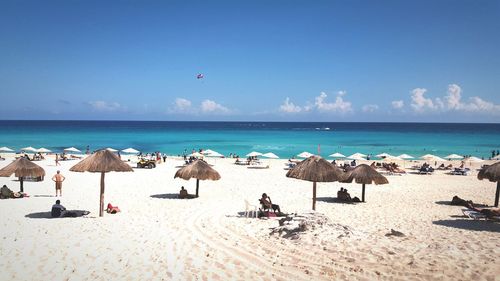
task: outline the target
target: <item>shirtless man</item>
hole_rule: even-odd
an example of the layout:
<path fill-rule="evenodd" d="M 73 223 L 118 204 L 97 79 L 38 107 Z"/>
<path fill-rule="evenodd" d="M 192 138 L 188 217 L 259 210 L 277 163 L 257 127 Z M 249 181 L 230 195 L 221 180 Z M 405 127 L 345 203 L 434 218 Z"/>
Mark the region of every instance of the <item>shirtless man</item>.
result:
<path fill-rule="evenodd" d="M 54 175 L 52 179 L 55 183 L 56 195 L 57 198 L 58 194 L 58 190 L 59 192 L 59 196 L 62 196 L 62 183 L 65 179 L 65 177 L 61 174 L 60 173 L 59 169 L 56 174 L 57 175 Z"/>

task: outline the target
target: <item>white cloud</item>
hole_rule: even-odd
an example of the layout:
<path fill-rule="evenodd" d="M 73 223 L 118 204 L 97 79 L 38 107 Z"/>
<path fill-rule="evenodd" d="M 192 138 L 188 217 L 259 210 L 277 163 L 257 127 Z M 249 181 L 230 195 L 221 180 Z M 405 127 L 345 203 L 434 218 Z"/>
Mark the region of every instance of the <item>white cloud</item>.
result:
<path fill-rule="evenodd" d="M 448 84 L 447 94 L 442 98 L 438 97 L 433 100 L 424 96 L 426 89 L 419 88 L 413 89 L 411 97 L 412 101 L 411 105 L 415 112 L 420 113 L 432 111 L 457 111 L 490 114 L 500 114 L 500 105 L 484 100 L 477 96 L 470 97 L 468 102 L 462 102 L 462 90 L 460 86 L 456 84 Z"/>
<path fill-rule="evenodd" d="M 372 113 L 378 110 L 379 108 L 379 106 L 375 104 L 367 104 L 362 107 L 362 111 L 366 113 Z"/>
<path fill-rule="evenodd" d="M 207 100 L 209 99 L 205 100 L 201 103 L 201 111 L 204 113 L 229 113 L 230 111 L 229 109 L 211 100 Z"/>
<path fill-rule="evenodd" d="M 461 101 L 460 103 L 461 97 L 461 89 L 458 85 L 454 84 L 449 84 L 447 94 L 444 99 L 446 102 L 446 107 L 449 109 L 461 109 Z"/>
<path fill-rule="evenodd" d="M 427 91 L 426 89 L 422 88 L 417 88 L 413 90 L 412 89 L 411 101 L 412 99 L 411 107 L 417 112 L 424 112 L 428 110 L 432 110 L 433 111 L 439 109 L 441 102 L 436 99 L 435 102 L 431 99 L 424 96 Z"/>
<path fill-rule="evenodd" d="M 105 112 L 109 112 L 122 111 L 126 109 L 126 108 L 116 102 L 96 101 L 91 101 L 87 103 L 91 106 L 93 110 L 98 111 Z"/>
<path fill-rule="evenodd" d="M 279 110 L 282 112 L 289 113 L 298 113 L 302 111 L 302 109 L 300 106 L 296 106 L 294 103 L 290 102 L 290 101 L 289 97 L 287 97 L 282 105 L 281 105 Z"/>
<path fill-rule="evenodd" d="M 352 112 L 352 106 L 351 102 L 345 101 L 344 102 L 343 96 L 347 93 L 344 91 L 339 91 L 336 97 L 335 102 L 331 103 L 326 102 L 327 95 L 325 92 L 321 92 L 320 96 L 319 96 L 315 98 L 315 102 L 314 104 L 317 110 L 321 112 L 332 112 L 345 113 Z"/>
<path fill-rule="evenodd" d="M 175 110 L 179 112 L 187 112 L 191 110 L 191 105 L 192 105 L 191 101 L 183 98 L 176 98 L 175 103 Z"/>
<path fill-rule="evenodd" d="M 404 106 L 404 101 L 402 100 L 395 100 L 397 101 L 392 101 L 391 104 L 394 109 L 402 109 Z"/>

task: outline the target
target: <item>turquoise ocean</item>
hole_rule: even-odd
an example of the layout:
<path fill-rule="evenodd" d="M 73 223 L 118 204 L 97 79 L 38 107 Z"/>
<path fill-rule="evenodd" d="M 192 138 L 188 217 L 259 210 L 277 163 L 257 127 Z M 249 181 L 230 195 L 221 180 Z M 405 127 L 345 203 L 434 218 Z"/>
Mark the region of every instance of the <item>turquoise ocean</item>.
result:
<path fill-rule="evenodd" d="M 356 152 L 375 155 L 384 152 L 394 155 L 405 153 L 417 157 L 430 153 L 443 157 L 452 153 L 488 158 L 491 157 L 491 150 L 500 150 L 500 124 L 414 123 L 333 123 L 323 122 L 319 123 L 303 122 L 175 122 L 153 121 L 10 121 L 0 121 L 0 146 L 6 146 L 18 151 L 23 147 L 32 146 L 36 148 L 44 147 L 57 152 L 72 146 L 84 151 L 88 144 L 91 150 L 109 147 L 121 150 L 130 147 L 145 152 L 159 151 L 172 155 L 178 155 L 186 151 L 197 150 L 201 148 L 214 150 L 225 155 L 232 153 L 242 156 L 252 151 L 257 151 L 263 153 L 272 152 L 283 158 L 289 158 L 304 151 L 317 154 L 319 149 L 323 158 L 337 151 L 347 156 Z"/>

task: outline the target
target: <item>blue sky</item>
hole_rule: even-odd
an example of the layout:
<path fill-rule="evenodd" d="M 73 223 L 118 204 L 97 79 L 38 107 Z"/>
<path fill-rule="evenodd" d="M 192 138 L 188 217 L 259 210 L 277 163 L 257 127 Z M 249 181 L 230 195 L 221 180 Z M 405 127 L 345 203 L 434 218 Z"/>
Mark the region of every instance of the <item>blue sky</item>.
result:
<path fill-rule="evenodd" d="M 74 1 L 0 1 L 0 92 L 2 99 L 1 119 L 95 119 L 118 120 L 220 120 L 255 121 L 408 121 L 441 122 L 500 122 L 500 93 L 497 87 L 500 79 L 500 1 L 165 1 Z M 203 73 L 206 78 L 196 79 L 197 73 Z"/>

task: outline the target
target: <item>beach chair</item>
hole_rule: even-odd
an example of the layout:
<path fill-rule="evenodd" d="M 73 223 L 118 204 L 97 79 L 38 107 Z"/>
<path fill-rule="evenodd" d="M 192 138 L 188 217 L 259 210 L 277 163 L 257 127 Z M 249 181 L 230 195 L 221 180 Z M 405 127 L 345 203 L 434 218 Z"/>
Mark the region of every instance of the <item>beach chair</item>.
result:
<path fill-rule="evenodd" d="M 255 205 L 250 204 L 248 200 L 245 199 L 244 201 L 245 203 L 245 215 L 248 219 L 249 216 L 257 218 L 257 211 L 258 207 Z M 252 213 L 253 211 L 253 215 Z"/>
<path fill-rule="evenodd" d="M 483 214 L 479 212 L 473 210 L 467 209 L 462 209 L 463 214 L 466 216 L 475 220 L 485 219 L 487 218 L 486 215 Z"/>

